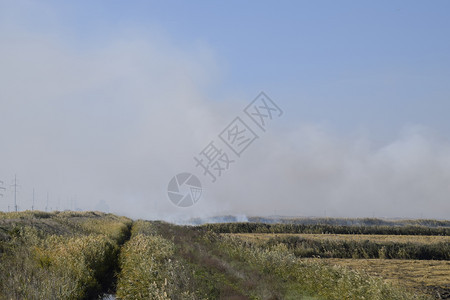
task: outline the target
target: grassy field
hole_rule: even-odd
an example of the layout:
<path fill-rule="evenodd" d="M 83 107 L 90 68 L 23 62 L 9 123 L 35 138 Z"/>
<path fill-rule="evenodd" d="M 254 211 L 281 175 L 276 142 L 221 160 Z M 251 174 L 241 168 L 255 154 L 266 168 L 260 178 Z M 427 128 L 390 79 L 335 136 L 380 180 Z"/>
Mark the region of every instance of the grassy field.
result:
<path fill-rule="evenodd" d="M 179 226 L 157 221 L 132 220 L 114 215 L 95 212 L 23 212 L 19 213 L 0 213 L 0 299 L 98 299 L 105 293 L 113 293 L 119 299 L 344 299 L 436 299 L 437 292 L 444 295 L 449 276 L 449 261 L 378 259 L 366 259 L 306 258 L 298 255 L 305 245 L 310 246 L 323 245 L 313 251 L 331 251 L 332 255 L 344 254 L 342 246 L 371 254 L 370 249 L 392 245 L 386 249 L 386 255 L 397 255 L 399 251 L 406 255 L 422 255 L 419 250 L 428 255 L 445 255 L 448 236 L 426 236 L 427 228 L 418 229 L 423 234 L 414 238 L 406 236 L 371 236 L 257 234 L 253 233 L 233 234 L 222 234 L 223 225 L 199 226 Z M 227 225 L 242 232 L 241 225 Z M 439 234 L 446 231 L 439 228 L 431 232 Z M 339 226 L 336 230 L 349 230 Z M 337 250 L 326 248 L 336 246 Z M 305 238 L 313 243 L 305 243 Z"/>
<path fill-rule="evenodd" d="M 330 258 L 305 258 L 304 261 L 320 261 L 332 265 L 347 267 L 351 269 L 366 272 L 371 275 L 380 277 L 396 285 L 409 287 L 418 290 L 425 290 L 433 292 L 438 288 L 447 289 L 450 287 L 450 261 L 442 260 L 376 259 L 352 259 Z M 450 236 L 411 236 L 389 235 L 345 235 L 323 234 L 258 234 L 224 234 L 227 235 L 233 235 L 250 242 L 263 243 L 275 237 L 293 236 L 316 240 L 349 241 L 367 241 L 382 243 L 390 242 L 397 243 L 411 243 L 432 244 L 444 242 L 450 243 Z"/>
<path fill-rule="evenodd" d="M 114 274 L 117 270 L 116 265 L 120 245 L 126 240 L 132 223 L 130 219 L 108 214 L 89 212 L 82 213 L 68 212 L 51 213 L 37 212 L 22 212 L 18 213 L 0 213 L 0 299 L 83 299 L 94 298 L 106 290 L 114 280 Z"/>
<path fill-rule="evenodd" d="M 350 259 L 346 258 L 324 258 L 317 254 L 316 258 L 301 258 L 306 262 L 321 262 L 331 266 L 339 266 L 368 274 L 374 277 L 378 277 L 397 286 L 403 286 L 421 292 L 436 296 L 438 298 L 450 298 L 450 260 L 425 260 L 403 259 L 374 259 L 354 258 Z M 322 242 L 346 242 L 367 243 L 367 241 L 378 244 L 382 246 L 388 243 L 401 245 L 408 244 L 434 245 L 443 243 L 447 244 L 450 243 L 450 236 L 423 236 L 401 235 L 366 235 L 322 234 L 288 234 L 241 233 L 233 234 L 221 234 L 228 237 L 235 237 L 241 239 L 242 241 L 255 244 L 265 248 L 270 241 L 279 240 L 283 241 L 287 237 L 292 237 Z"/>
<path fill-rule="evenodd" d="M 409 236 L 359 235 L 304 234 L 270 234 L 239 233 L 231 234 L 241 239 L 258 245 L 265 248 L 269 248 L 279 244 L 284 244 L 298 257 L 346 258 L 361 259 L 361 258 L 400 259 L 433 260 L 450 260 L 450 243 L 447 236 Z"/>
<path fill-rule="evenodd" d="M 446 288 L 450 288 L 450 261 L 397 260 L 375 259 L 320 259 L 328 264 L 343 266 L 355 270 L 363 271 L 373 276 L 379 276 L 399 286 L 404 286 L 418 290 L 425 290 L 433 294 L 440 290 L 442 291 Z M 304 259 L 307 260 L 318 260 L 316 259 Z"/>
<path fill-rule="evenodd" d="M 249 233 L 238 233 L 237 236 L 253 241 L 266 241 L 270 238 L 292 236 L 299 237 L 307 239 L 320 240 L 345 241 L 368 241 L 378 243 L 394 242 L 395 243 L 408 243 L 433 244 L 443 242 L 450 243 L 450 236 L 426 236 L 404 235 L 377 235 L 335 234 L 291 234 L 287 233 L 271 234 Z"/>

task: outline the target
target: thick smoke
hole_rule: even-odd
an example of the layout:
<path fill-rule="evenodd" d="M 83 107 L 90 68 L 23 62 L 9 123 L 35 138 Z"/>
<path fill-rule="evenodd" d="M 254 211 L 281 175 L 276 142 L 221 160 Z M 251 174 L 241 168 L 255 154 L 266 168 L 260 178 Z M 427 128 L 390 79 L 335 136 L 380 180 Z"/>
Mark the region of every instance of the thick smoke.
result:
<path fill-rule="evenodd" d="M 173 220 L 220 215 L 272 215 L 448 218 L 450 187 L 450 147 L 422 127 L 410 127 L 399 133 L 397 139 L 383 145 L 372 146 L 370 136 L 351 140 L 330 134 L 328 130 L 315 125 L 291 122 L 295 118 L 286 113 L 286 120 L 281 120 L 252 145 L 228 172 L 213 185 L 206 178 L 200 177 L 205 186 L 203 197 L 194 207 L 183 209 L 177 208 L 167 198 L 166 191 L 168 180 L 179 171 L 195 171 L 193 157 L 216 136 L 252 98 L 218 102 L 208 97 L 208 91 L 218 83 L 220 78 L 220 62 L 206 45 L 198 45 L 189 52 L 179 50 L 171 41 L 157 34 L 146 36 L 127 30 L 108 40 L 96 43 L 95 47 L 81 47 L 68 38 L 19 27 L 5 19 L 0 25 L 0 110 L 1 117 L 0 178 L 8 189 L 1 199 L 0 208 L 6 210 L 13 205 L 11 180 L 17 173 L 19 180 L 18 208 L 31 209 L 33 187 L 36 195 L 35 208 L 44 210 L 49 192 L 49 209 L 102 209 L 138 218 L 161 218 Z M 282 107 L 282 99 L 277 100 Z"/>

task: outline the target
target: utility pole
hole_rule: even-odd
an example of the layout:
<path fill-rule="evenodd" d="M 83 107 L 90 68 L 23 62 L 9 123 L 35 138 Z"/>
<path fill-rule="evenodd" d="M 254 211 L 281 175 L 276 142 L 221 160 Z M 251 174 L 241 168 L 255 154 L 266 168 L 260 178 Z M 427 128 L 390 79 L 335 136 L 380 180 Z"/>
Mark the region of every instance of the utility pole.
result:
<path fill-rule="evenodd" d="M 4 192 L 7 190 L 3 187 L 4 183 L 3 181 L 0 181 L 0 198 L 4 197 L 3 191 Z M 9 211 L 9 208 L 8 209 Z"/>
<path fill-rule="evenodd" d="M 3 197 L 4 196 L 3 191 L 4 193 L 6 189 L 3 187 L 4 183 L 3 181 L 0 181 L 0 197 Z"/>
<path fill-rule="evenodd" d="M 47 213 L 48 209 L 49 197 L 49 192 L 47 192 L 47 198 L 45 210 Z"/>
<path fill-rule="evenodd" d="M 14 207 L 16 213 L 18 211 L 17 200 L 17 186 L 18 188 L 17 181 L 17 177 L 15 174 L 14 183 L 14 184 L 10 186 L 14 187 Z"/>
<path fill-rule="evenodd" d="M 33 187 L 33 192 L 32 205 L 31 210 L 33 211 L 34 210 L 35 198 L 35 190 Z"/>
<path fill-rule="evenodd" d="M 76 211 L 77 205 L 77 196 L 76 194 L 73 198 L 73 209 L 71 210 Z"/>

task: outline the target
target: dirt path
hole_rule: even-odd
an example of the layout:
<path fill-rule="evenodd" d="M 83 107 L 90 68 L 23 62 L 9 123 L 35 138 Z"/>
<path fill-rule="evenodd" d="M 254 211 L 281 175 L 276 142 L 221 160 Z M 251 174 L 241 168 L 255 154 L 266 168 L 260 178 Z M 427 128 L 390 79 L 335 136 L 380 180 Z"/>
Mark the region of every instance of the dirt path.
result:
<path fill-rule="evenodd" d="M 165 224 L 158 227 L 159 234 L 168 239 L 174 241 L 177 247 L 176 254 L 182 259 L 195 267 L 205 281 L 210 281 L 206 284 L 215 288 L 210 291 L 212 295 L 216 295 L 218 299 L 287 299 L 291 297 L 287 297 L 286 285 L 277 278 L 268 274 L 264 274 L 252 268 L 245 262 L 238 262 L 229 257 L 221 250 L 208 245 L 202 237 L 203 231 L 194 228 L 182 227 L 175 227 L 171 225 Z M 292 299 L 313 299 L 297 295 L 293 295 Z"/>

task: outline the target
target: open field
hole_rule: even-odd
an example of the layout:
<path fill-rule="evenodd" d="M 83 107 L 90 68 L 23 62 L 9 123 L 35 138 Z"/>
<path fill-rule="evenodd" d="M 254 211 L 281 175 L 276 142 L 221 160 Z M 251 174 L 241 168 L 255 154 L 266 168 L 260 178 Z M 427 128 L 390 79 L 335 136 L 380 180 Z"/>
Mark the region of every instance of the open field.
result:
<path fill-rule="evenodd" d="M 144 232 L 148 231 L 152 235 L 159 235 L 173 242 L 174 255 L 171 260 L 182 270 L 179 274 L 193 274 L 193 277 L 183 276 L 175 282 L 186 287 L 191 286 L 190 291 L 201 298 L 220 299 L 432 299 L 419 291 L 409 292 L 400 286 L 395 287 L 378 278 L 367 275 L 363 273 L 338 266 L 332 266 L 320 261 L 306 261 L 297 258 L 282 244 L 267 249 L 248 243 L 237 237 L 220 235 L 212 231 L 204 231 L 202 227 L 183 227 L 160 223 L 143 222 L 139 226 L 146 226 Z"/>
<path fill-rule="evenodd" d="M 331 265 L 337 265 L 351 268 L 352 269 L 366 272 L 373 276 L 379 276 L 394 284 L 408 287 L 419 290 L 424 288 L 432 291 L 438 288 L 450 288 L 450 261 L 397 260 L 375 259 L 319 259 Z M 307 260 L 318 260 L 316 259 L 304 259 Z"/>
<path fill-rule="evenodd" d="M 19 213 L 0 213 L 0 299 L 97 299 L 105 293 L 113 294 L 119 299 L 337 299 L 405 299 L 435 299 L 439 291 L 443 299 L 448 279 L 449 261 L 375 259 L 310 259 L 298 255 L 298 238 L 305 239 L 296 235 L 225 234 L 220 233 L 222 226 L 180 226 L 158 221 L 132 220 L 114 215 L 95 212 L 23 212 Z M 423 248 L 448 243 L 448 236 L 427 237 L 423 235 L 418 237 Z M 348 241 L 340 235 L 337 244 L 351 242 L 353 246 L 379 247 L 375 242 L 367 243 L 365 236 Z M 370 236 L 383 245 L 387 243 L 410 242 L 411 237 L 393 236 L 380 237 Z M 309 240 L 320 243 L 320 237 L 332 238 L 333 235 L 311 235 Z M 387 249 L 386 255 L 392 255 L 397 252 Z M 416 253 L 393 247 L 411 255 Z M 427 232 L 424 227 L 419 232 Z M 339 254 L 340 248 L 334 254 Z"/>
<path fill-rule="evenodd" d="M 450 297 L 450 260 L 429 260 L 397 259 L 331 258 L 325 258 L 301 258 L 307 262 L 320 262 L 335 266 L 340 266 L 363 272 L 375 277 L 379 277 L 397 286 L 407 287 L 419 291 L 427 291 L 427 293 L 445 298 Z M 303 240 L 342 242 L 340 241 L 348 242 L 367 243 L 367 241 L 383 245 L 387 243 L 399 244 L 400 245 L 410 243 L 426 245 L 430 245 L 443 243 L 450 244 L 450 236 L 444 236 L 379 235 L 357 235 L 327 234 L 285 234 L 238 233 L 234 234 L 222 234 L 228 236 L 236 237 L 246 242 L 254 243 L 263 247 L 269 242 L 275 240 L 282 241 L 287 237 L 299 238 Z"/>

